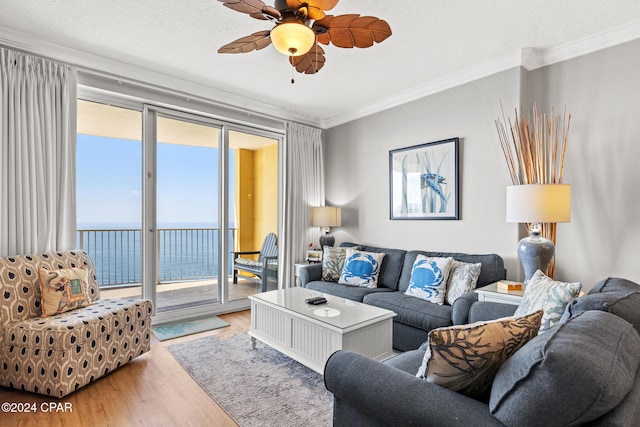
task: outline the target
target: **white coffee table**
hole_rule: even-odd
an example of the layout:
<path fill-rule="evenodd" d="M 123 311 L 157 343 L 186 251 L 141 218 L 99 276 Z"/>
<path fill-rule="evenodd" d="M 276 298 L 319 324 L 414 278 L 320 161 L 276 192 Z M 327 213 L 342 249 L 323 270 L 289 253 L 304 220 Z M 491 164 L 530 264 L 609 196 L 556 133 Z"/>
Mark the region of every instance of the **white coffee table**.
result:
<path fill-rule="evenodd" d="M 249 333 L 254 348 L 257 339 L 314 370 L 322 374 L 327 360 L 332 353 L 341 349 L 354 351 L 379 361 L 385 360 L 393 355 L 392 344 L 392 320 L 397 314 L 388 310 L 302 288 L 297 287 L 271 291 L 250 296 L 251 304 L 251 327 Z M 314 306 L 305 303 L 305 299 L 321 295 L 328 300 L 327 304 Z"/>

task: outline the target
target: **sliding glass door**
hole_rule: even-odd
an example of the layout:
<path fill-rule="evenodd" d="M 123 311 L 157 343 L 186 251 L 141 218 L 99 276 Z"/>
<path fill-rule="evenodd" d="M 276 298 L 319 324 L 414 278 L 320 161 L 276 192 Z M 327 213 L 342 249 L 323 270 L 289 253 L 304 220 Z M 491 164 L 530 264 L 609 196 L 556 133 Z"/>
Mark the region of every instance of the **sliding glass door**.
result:
<path fill-rule="evenodd" d="M 103 297 L 140 296 L 153 300 L 156 313 L 155 322 L 165 322 L 248 308 L 248 296 L 261 291 L 262 278 L 240 272 L 233 280 L 233 254 L 259 251 L 266 236 L 277 232 L 279 220 L 278 203 L 278 151 L 282 135 L 201 115 L 146 104 L 119 106 L 110 99 L 102 102 L 79 100 L 78 135 L 78 247 L 87 251 L 95 263 Z M 268 290 L 277 288 L 277 265 L 273 265 L 268 280 Z M 241 255 L 258 261 L 258 253 Z"/>
<path fill-rule="evenodd" d="M 159 312 L 201 305 L 220 301 L 219 253 L 221 249 L 219 208 L 219 180 L 225 178 L 220 176 L 219 160 L 221 132 L 219 127 L 190 116 L 177 117 L 164 114 L 157 116 L 156 125 L 156 225 L 157 265 L 156 296 L 156 308 Z"/>

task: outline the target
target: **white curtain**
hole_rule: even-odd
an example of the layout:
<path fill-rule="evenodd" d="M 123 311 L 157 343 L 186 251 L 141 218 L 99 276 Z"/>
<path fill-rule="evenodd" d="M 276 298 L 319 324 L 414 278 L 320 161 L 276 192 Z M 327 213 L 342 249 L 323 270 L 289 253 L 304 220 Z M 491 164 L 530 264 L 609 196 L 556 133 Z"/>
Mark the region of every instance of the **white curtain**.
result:
<path fill-rule="evenodd" d="M 0 256 L 6 256 L 75 248 L 76 242 L 75 175 L 76 111 L 77 78 L 75 70 L 69 66 L 0 47 Z"/>
<path fill-rule="evenodd" d="M 295 263 L 304 262 L 306 255 L 306 251 L 310 243 L 317 243 L 320 231 L 311 227 L 311 207 L 324 205 L 324 180 L 323 147 L 321 136 L 321 130 L 297 123 L 289 122 L 286 128 L 285 151 L 285 169 L 284 174 L 285 184 L 283 229 L 279 238 L 280 255 L 279 266 L 283 278 L 280 282 L 284 288 L 294 286 Z"/>

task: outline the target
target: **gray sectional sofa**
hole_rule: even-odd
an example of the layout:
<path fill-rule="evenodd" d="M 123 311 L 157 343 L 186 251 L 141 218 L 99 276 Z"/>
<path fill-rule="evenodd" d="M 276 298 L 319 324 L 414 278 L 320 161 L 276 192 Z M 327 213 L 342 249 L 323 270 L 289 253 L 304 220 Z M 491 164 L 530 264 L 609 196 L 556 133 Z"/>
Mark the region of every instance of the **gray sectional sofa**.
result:
<path fill-rule="evenodd" d="M 600 426 L 638 426 L 640 417 L 640 285 L 624 279 L 610 278 L 600 282 L 585 296 L 573 300 L 568 306 L 559 324 L 529 341 L 504 362 L 494 378 L 489 395 L 479 401 L 419 378 L 416 374 L 426 351 L 421 349 L 406 352 L 381 363 L 352 352 L 338 351 L 331 356 L 325 367 L 325 385 L 334 395 L 334 426 L 467 426 L 556 426 L 577 425 Z M 469 321 L 485 320 L 514 313 L 516 306 L 487 302 L 476 302 L 471 308 Z"/>
<path fill-rule="evenodd" d="M 334 282 L 321 281 L 323 267 L 319 264 L 306 265 L 299 270 L 302 286 L 314 290 L 380 307 L 393 311 L 397 314 L 393 323 L 393 348 L 402 351 L 415 350 L 425 341 L 430 330 L 440 327 L 467 323 L 470 306 L 477 301 L 477 295 L 473 292 L 468 293 L 457 299 L 452 306 L 447 304 L 440 305 L 403 294 L 409 286 L 413 264 L 419 254 L 431 257 L 450 257 L 463 262 L 483 264 L 477 284 L 478 288 L 505 278 L 504 260 L 497 254 L 477 255 L 458 253 L 392 249 L 346 242 L 339 245 L 343 247 L 359 246 L 360 250 L 368 252 L 385 253 L 381 266 L 377 288 L 369 288 L 345 285 Z"/>

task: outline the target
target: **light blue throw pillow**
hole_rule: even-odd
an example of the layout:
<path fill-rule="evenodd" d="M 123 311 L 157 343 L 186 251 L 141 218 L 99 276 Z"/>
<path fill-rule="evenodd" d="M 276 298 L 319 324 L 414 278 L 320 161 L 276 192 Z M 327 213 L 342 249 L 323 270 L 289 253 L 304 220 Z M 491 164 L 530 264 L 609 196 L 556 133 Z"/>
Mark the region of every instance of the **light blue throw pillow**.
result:
<path fill-rule="evenodd" d="M 385 255 L 384 253 L 378 253 L 359 251 L 347 247 L 345 264 L 339 279 L 339 283 L 348 285 L 372 288 L 376 288 L 380 271 L 382 261 Z"/>
<path fill-rule="evenodd" d="M 445 298 L 447 280 L 452 260 L 452 257 L 442 258 L 427 257 L 423 255 L 418 255 L 413 265 L 409 286 L 405 293 L 407 295 L 416 297 L 431 302 L 442 305 Z"/>

